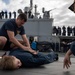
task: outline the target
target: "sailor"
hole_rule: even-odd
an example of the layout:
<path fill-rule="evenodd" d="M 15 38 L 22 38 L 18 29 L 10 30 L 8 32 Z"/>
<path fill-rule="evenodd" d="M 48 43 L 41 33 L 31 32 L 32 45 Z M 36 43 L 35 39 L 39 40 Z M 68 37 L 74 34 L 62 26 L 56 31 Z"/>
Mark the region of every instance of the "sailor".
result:
<path fill-rule="evenodd" d="M 27 35 L 26 37 L 24 26 L 23 28 L 24 22 L 25 24 L 27 20 L 27 16 L 23 13 L 21 13 L 21 15 L 20 13 L 16 19 L 11 19 L 6 21 L 2 26 L 0 30 L 0 49 L 4 50 L 8 50 L 12 48 L 18 47 L 22 49 L 30 52 L 34 54 L 37 54 L 37 52 L 31 49 L 29 42 L 28 38 L 27 40 Z M 14 37 L 18 34 L 20 34 L 23 40 L 19 40 Z"/>
<path fill-rule="evenodd" d="M 1 59 L 0 62 L 0 67 L 1 69 L 5 69 L 12 70 L 17 69 L 21 67 L 25 68 L 28 67 L 38 67 L 42 65 L 48 64 L 58 60 L 58 54 L 54 53 L 54 51 L 49 52 L 48 54 L 44 54 L 40 52 L 39 52 L 35 55 L 29 52 L 23 50 L 19 48 L 14 49 L 10 50 L 9 54 L 4 56 L 1 58 L 0 59 Z M 7 61 L 6 62 L 6 60 L 7 60 Z"/>

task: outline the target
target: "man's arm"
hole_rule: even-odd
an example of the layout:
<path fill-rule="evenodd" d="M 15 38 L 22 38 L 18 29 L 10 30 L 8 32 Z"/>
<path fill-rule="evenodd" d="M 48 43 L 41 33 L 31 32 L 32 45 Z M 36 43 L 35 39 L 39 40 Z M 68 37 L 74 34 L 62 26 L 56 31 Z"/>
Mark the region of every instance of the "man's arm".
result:
<path fill-rule="evenodd" d="M 27 47 L 30 47 L 30 44 L 28 39 L 25 33 L 24 35 L 22 35 L 23 42 L 24 42 Z"/>
<path fill-rule="evenodd" d="M 29 52 L 33 53 L 33 54 L 38 54 L 36 53 L 37 52 L 31 49 L 30 47 L 25 46 L 21 44 L 20 42 L 14 37 L 14 32 L 12 31 L 7 30 L 7 33 L 9 37 L 9 39 L 13 43 L 18 47 L 24 50 L 30 51 Z M 25 40 L 26 40 L 26 39 Z M 26 41 L 27 42 L 27 41 Z"/>
<path fill-rule="evenodd" d="M 67 67 L 66 68 L 68 69 L 69 68 L 71 64 L 70 57 L 72 53 L 70 49 L 69 49 L 65 55 L 63 63 L 63 68 Z"/>
<path fill-rule="evenodd" d="M 7 33 L 9 37 L 9 40 L 13 43 L 18 47 L 22 48 L 22 50 L 24 46 L 14 37 L 14 32 L 12 31 L 7 30 Z"/>
<path fill-rule="evenodd" d="M 39 53 L 37 52 L 31 48 L 29 41 L 25 33 L 24 35 L 22 35 L 23 42 L 25 43 L 26 47 L 30 48 L 30 50 L 29 51 L 34 54 L 35 54 Z"/>

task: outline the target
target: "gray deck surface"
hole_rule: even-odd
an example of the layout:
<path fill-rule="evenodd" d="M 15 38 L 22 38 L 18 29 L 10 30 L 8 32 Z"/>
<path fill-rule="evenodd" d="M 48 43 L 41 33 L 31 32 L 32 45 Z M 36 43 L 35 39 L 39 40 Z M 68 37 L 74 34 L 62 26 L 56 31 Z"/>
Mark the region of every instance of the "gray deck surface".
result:
<path fill-rule="evenodd" d="M 45 65 L 42 66 L 37 68 L 22 68 L 17 70 L 11 71 L 6 71 L 0 70 L 0 75 L 75 75 L 75 59 L 73 56 L 71 60 L 72 60 L 72 64 L 70 68 L 68 69 L 63 69 L 63 60 L 64 54 L 60 53 L 59 54 L 59 61 L 55 62 Z M 0 56 L 2 53 L 3 52 L 0 52 Z"/>

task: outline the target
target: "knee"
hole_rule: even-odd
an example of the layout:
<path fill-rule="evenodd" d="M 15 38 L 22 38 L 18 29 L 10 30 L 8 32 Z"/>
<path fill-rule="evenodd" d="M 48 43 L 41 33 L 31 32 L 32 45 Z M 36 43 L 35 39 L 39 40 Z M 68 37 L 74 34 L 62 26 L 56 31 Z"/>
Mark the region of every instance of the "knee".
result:
<path fill-rule="evenodd" d="M 2 45 L 6 44 L 7 40 L 7 38 L 5 37 L 0 37 L 0 44 L 4 44 Z"/>

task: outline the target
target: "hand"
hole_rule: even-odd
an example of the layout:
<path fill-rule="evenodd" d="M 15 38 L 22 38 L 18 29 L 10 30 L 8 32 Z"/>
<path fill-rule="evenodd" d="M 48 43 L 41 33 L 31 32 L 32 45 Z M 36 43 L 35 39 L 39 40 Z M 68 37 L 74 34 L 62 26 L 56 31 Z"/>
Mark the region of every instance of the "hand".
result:
<path fill-rule="evenodd" d="M 71 65 L 70 56 L 66 55 L 65 56 L 63 63 L 63 68 L 65 68 L 66 66 L 67 70 L 70 66 Z"/>
<path fill-rule="evenodd" d="M 33 54 L 37 54 L 38 52 L 29 47 L 27 47 L 23 46 L 23 50 L 28 51 Z"/>
<path fill-rule="evenodd" d="M 31 53 L 36 55 L 37 53 L 38 55 L 38 51 L 37 51 L 30 49 L 30 51 Z"/>

